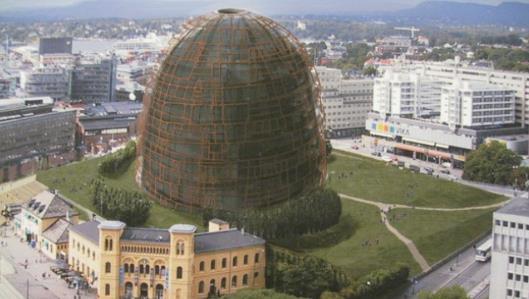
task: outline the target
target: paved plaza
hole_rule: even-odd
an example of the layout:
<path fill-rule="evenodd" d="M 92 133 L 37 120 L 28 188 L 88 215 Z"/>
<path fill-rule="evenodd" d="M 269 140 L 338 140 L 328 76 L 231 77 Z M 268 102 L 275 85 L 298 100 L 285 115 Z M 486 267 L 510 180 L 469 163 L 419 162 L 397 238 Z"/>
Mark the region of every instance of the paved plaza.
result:
<path fill-rule="evenodd" d="M 3 280 L 7 279 L 11 286 L 19 292 L 22 296 L 21 298 L 25 298 L 29 288 L 29 299 L 80 298 L 96 298 L 95 289 L 88 292 L 82 290 L 78 293 L 77 289 L 69 288 L 66 282 L 50 270 L 50 267 L 55 265 L 55 261 L 48 258 L 23 242 L 14 233 L 10 227 L 4 227 L 0 230 L 1 238 L 5 245 L 0 247 L 0 254 L 2 258 L 0 279 L 5 283 Z M 24 268 L 27 259 L 27 269 Z M 9 297 L 0 296 L 4 299 Z M 46 274 L 44 279 L 42 273 Z"/>

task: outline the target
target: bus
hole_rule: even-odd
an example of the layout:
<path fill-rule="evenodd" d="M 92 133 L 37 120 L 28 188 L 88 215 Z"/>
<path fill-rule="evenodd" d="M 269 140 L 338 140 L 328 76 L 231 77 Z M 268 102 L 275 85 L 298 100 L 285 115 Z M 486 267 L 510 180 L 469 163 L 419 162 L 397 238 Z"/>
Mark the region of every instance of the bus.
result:
<path fill-rule="evenodd" d="M 475 260 L 477 261 L 486 262 L 490 259 L 491 255 L 492 239 L 493 238 L 490 238 L 482 244 L 476 249 L 476 253 Z"/>

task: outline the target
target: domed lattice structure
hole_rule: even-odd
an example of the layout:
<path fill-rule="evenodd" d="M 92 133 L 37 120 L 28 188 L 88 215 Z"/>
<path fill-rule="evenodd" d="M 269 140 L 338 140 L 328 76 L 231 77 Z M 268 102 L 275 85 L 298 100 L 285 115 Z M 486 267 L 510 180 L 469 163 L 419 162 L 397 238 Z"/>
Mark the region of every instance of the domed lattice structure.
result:
<path fill-rule="evenodd" d="M 142 186 L 163 204 L 171 206 L 206 207 L 232 210 L 242 208 L 266 206 L 302 195 L 321 185 L 326 173 L 325 147 L 322 130 L 324 118 L 321 108 L 319 84 L 314 70 L 302 46 L 287 30 L 270 19 L 245 11 L 225 9 L 193 20 L 187 25 L 187 29 L 162 64 L 151 96 L 145 108 L 139 176 Z"/>

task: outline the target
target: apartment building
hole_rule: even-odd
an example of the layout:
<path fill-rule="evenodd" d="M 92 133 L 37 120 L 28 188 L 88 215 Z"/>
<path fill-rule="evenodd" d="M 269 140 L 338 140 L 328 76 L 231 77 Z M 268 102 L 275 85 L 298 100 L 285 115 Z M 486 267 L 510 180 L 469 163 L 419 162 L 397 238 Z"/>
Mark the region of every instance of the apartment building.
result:
<path fill-rule="evenodd" d="M 322 88 L 322 102 L 326 116 L 326 132 L 332 137 L 342 137 L 358 135 L 364 132 L 365 122 L 367 115 L 372 108 L 373 94 L 373 79 L 364 77 L 358 78 L 343 78 L 341 70 L 319 66 L 316 67 Z"/>
<path fill-rule="evenodd" d="M 529 201 L 524 198 L 518 198 L 513 200 L 493 214 L 493 222 L 492 239 L 493 237 L 490 283 L 490 292 L 489 297 L 496 299 L 529 298 Z"/>
<path fill-rule="evenodd" d="M 28 96 L 47 96 L 52 98 L 55 100 L 65 100 L 69 98 L 70 88 L 70 72 L 66 69 L 53 66 L 55 67 L 38 68 L 27 71 L 22 71 L 20 75 L 20 86 Z"/>
<path fill-rule="evenodd" d="M 86 103 L 96 103 L 109 102 L 114 99 L 116 83 L 116 72 L 117 62 L 114 56 L 108 57 L 97 55 L 93 55 L 89 56 L 83 57 L 75 63 L 72 71 L 71 90 L 71 100 L 81 100 Z"/>

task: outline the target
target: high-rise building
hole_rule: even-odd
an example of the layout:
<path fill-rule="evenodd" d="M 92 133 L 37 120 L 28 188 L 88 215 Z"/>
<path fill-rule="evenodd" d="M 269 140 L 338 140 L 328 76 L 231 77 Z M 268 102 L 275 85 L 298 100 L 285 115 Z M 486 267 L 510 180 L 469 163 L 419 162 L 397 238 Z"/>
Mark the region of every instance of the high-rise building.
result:
<path fill-rule="evenodd" d="M 493 213 L 492 245 L 491 262 L 490 287 L 489 298 L 500 299 L 525 298 L 529 298 L 529 202 L 527 199 L 517 198 L 512 200 L 506 205 Z"/>
<path fill-rule="evenodd" d="M 116 86 L 116 70 L 117 64 L 115 56 L 105 57 L 98 55 L 84 56 L 78 61 L 75 64 L 72 71 L 71 88 L 71 100 L 81 100 L 86 103 L 94 103 L 109 102 L 113 100 Z"/>
<path fill-rule="evenodd" d="M 70 71 L 66 69 L 57 67 L 49 67 L 45 68 L 39 68 L 28 71 L 22 71 L 20 77 L 20 86 L 28 96 L 48 96 L 56 100 L 65 100 L 69 98 L 70 88 Z"/>
<path fill-rule="evenodd" d="M 442 82 L 433 77 L 411 71 L 387 70 L 382 77 L 375 79 L 373 95 L 373 110 L 383 115 L 390 115 L 406 117 L 419 118 L 418 117 L 439 115 L 440 111 L 440 103 Z"/>
<path fill-rule="evenodd" d="M 347 136 L 358 135 L 365 131 L 365 122 L 367 115 L 372 108 L 373 83 L 373 79 L 368 77 L 351 78 L 345 79 L 342 75 L 341 70 L 319 66 L 316 67 L 322 88 L 322 101 L 326 117 L 326 133 L 332 137 L 343 137 Z"/>
<path fill-rule="evenodd" d="M 317 75 L 302 45 L 283 27 L 269 19 L 243 10 L 223 9 L 215 13 L 194 19 L 181 39 L 171 50 L 162 65 L 151 98 L 145 106 L 145 126 L 141 139 L 142 154 L 141 185 L 165 206 L 208 207 L 233 210 L 244 208 L 267 206 L 306 194 L 322 184 L 326 173 L 325 145 L 322 125 L 323 119 Z"/>
<path fill-rule="evenodd" d="M 514 124 L 515 120 L 514 90 L 497 85 L 478 82 L 460 82 L 449 86 L 443 87 L 441 97 L 441 110 L 440 121 L 447 124 L 451 127 L 461 126 L 468 127 L 472 127 L 492 125 L 505 125 Z"/>
<path fill-rule="evenodd" d="M 47 38 L 40 38 L 39 43 L 39 55 L 52 54 L 72 54 L 72 50 L 73 40 L 71 37 L 51 37 Z"/>

